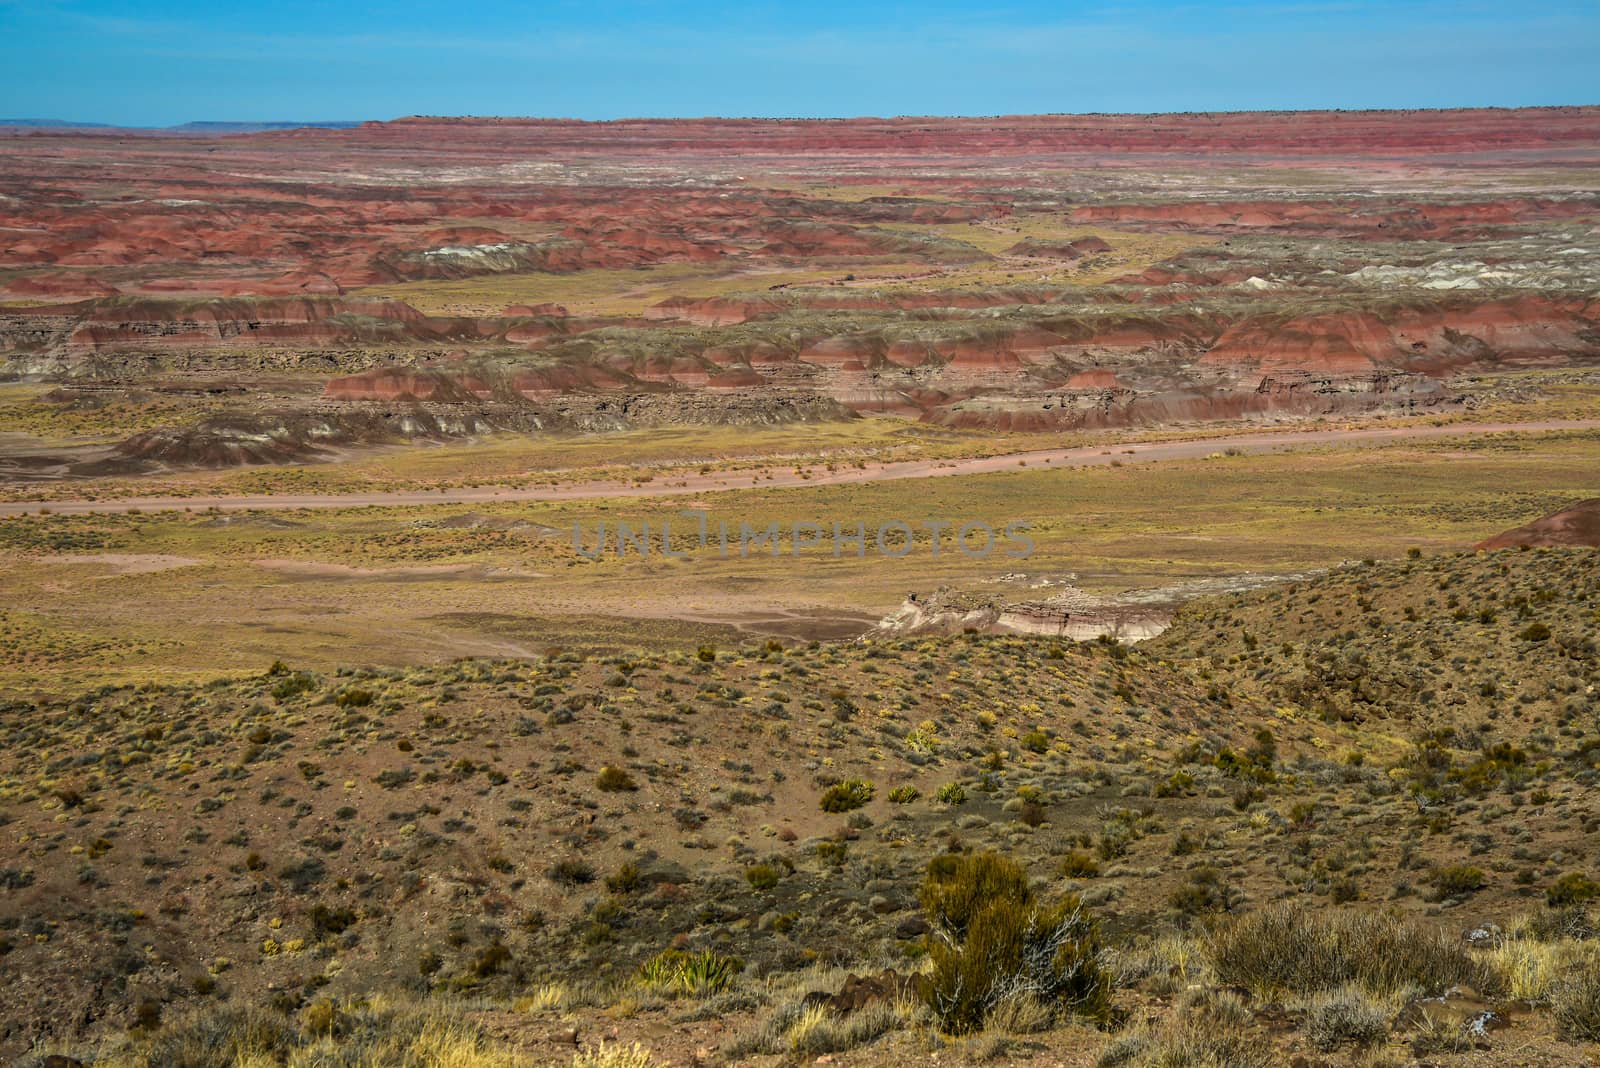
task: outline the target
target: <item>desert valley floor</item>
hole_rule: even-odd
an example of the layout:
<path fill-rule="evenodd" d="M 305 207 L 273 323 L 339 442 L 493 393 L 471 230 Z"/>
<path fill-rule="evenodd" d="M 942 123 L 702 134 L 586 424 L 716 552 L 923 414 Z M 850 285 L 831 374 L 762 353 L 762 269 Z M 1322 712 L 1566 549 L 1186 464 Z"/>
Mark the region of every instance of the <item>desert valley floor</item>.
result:
<path fill-rule="evenodd" d="M 410 119 L 246 134 L 0 127 L 0 966 L 0 1058 L 32 1066 L 588 1065 L 1009 1063 L 1176 1066 L 1592 1064 L 1600 1017 L 1600 108 L 807 121 Z"/>

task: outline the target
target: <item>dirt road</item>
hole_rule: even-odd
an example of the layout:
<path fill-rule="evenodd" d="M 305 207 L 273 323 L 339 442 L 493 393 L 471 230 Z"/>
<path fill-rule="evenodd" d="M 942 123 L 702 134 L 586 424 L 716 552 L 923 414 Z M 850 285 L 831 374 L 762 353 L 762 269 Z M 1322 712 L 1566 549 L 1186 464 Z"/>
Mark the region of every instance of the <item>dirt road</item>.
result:
<path fill-rule="evenodd" d="M 1256 433 L 1196 440 L 1120 444 L 1032 451 L 969 459 L 889 462 L 833 471 L 815 470 L 803 478 L 791 466 L 756 469 L 735 474 L 686 474 L 648 483 L 594 482 L 524 488 L 465 488 L 436 491 L 400 491 L 328 495 L 292 494 L 222 497 L 154 497 L 99 501 L 0 502 L 0 517 L 36 513 L 43 507 L 56 514 L 88 514 L 177 509 L 274 510 L 628 498 L 691 495 L 746 488 L 758 482 L 762 488 L 832 485 L 889 480 L 968 475 L 1042 465 L 1088 466 L 1199 458 L 1231 450 L 1252 454 L 1321 446 L 1347 446 L 1398 441 L 1477 436 L 1494 433 L 1600 429 L 1600 419 L 1512 423 L 1462 424 Z"/>

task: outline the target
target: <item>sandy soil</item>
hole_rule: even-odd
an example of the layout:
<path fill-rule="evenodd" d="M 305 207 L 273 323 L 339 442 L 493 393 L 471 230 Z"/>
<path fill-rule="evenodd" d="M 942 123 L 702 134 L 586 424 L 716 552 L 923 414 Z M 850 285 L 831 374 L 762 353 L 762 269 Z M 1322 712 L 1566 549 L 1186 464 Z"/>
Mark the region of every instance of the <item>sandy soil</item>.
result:
<path fill-rule="evenodd" d="M 204 564 L 200 559 L 168 554 L 128 554 L 107 553 L 103 554 L 72 554 L 53 556 L 49 559 L 51 563 L 102 565 L 110 567 L 113 574 L 124 575 L 151 573 Z"/>

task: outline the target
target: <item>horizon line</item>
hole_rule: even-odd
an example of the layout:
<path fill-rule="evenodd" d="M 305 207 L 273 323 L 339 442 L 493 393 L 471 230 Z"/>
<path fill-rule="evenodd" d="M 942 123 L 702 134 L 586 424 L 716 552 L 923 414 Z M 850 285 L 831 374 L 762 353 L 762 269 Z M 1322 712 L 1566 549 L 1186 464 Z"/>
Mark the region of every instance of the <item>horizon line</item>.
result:
<path fill-rule="evenodd" d="M 1352 114 L 1550 111 L 1600 109 L 1600 99 L 1593 102 L 1557 104 L 1347 107 L 1280 107 L 1130 111 L 1059 111 L 984 113 L 924 113 L 829 115 L 753 115 L 725 114 L 623 115 L 606 118 L 586 118 L 570 115 L 409 113 L 385 118 L 285 120 L 281 119 L 192 119 L 170 124 L 125 124 L 82 119 L 27 117 L 0 118 L 0 128 L 150 131 L 167 131 L 209 126 L 349 129 L 362 126 L 418 121 L 534 122 L 600 125 L 645 122 L 832 122 L 1103 117 L 1225 116 L 1287 114 Z"/>

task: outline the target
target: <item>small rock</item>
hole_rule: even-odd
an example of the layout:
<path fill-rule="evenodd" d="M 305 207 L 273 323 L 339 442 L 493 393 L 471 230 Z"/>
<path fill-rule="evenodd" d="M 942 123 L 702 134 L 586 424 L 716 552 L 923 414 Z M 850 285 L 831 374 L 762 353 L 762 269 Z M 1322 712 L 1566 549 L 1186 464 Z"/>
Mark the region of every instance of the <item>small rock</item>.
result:
<path fill-rule="evenodd" d="M 931 928 L 927 921 L 922 916 L 910 915 L 900 920 L 895 927 L 896 937 L 903 939 L 911 939 L 927 934 Z"/>

